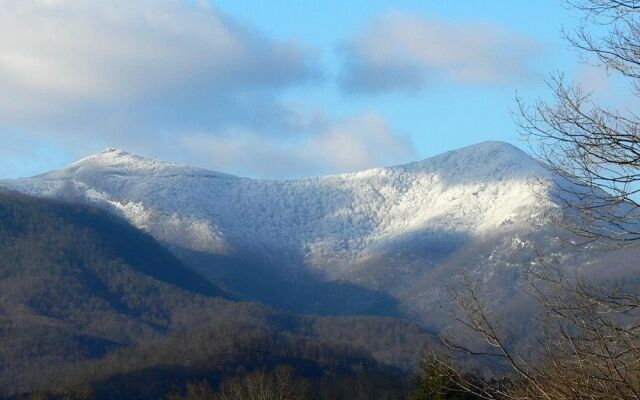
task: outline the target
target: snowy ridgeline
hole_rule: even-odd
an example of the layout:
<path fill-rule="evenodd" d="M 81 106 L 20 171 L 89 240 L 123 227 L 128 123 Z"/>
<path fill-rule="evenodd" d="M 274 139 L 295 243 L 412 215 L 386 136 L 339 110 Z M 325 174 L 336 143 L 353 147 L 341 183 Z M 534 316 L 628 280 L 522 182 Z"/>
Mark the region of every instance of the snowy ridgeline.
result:
<path fill-rule="evenodd" d="M 379 250 L 393 250 L 394 244 L 428 239 L 433 240 L 453 234 L 477 237 L 511 229 L 528 230 L 544 224 L 556 206 L 539 198 L 549 189 L 537 179 L 545 176 L 544 170 L 524 152 L 508 144 L 497 142 L 486 142 L 407 165 L 333 176 L 292 180 L 255 180 L 144 158 L 116 149 L 109 149 L 81 160 L 61 170 L 31 178 L 0 182 L 4 186 L 33 195 L 83 200 L 100 204 L 121 213 L 138 226 L 147 230 L 159 239 L 181 246 L 214 253 L 225 253 L 246 248 L 290 252 L 300 255 L 311 265 L 322 268 L 337 264 L 348 264 Z"/>

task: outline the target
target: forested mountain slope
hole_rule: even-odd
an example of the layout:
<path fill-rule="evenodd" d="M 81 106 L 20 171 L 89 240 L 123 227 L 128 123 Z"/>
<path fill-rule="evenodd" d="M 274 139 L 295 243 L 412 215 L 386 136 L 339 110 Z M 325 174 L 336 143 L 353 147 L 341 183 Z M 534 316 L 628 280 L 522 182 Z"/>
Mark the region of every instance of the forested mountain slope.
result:
<path fill-rule="evenodd" d="M 275 354 L 269 361 L 296 362 L 298 356 L 314 365 L 322 363 L 317 354 L 333 354 L 330 359 L 343 360 L 345 368 L 363 362 L 375 369 L 385 368 L 379 362 L 409 369 L 418 357 L 421 347 L 431 336 L 415 325 L 389 318 L 351 317 L 334 321 L 330 318 L 300 317 L 256 304 L 225 299 L 226 294 L 184 265 L 154 239 L 123 220 L 98 208 L 63 202 L 39 199 L 8 191 L 0 191 L 0 393 L 14 393 L 40 385 L 46 385 L 65 377 L 65 368 L 79 361 L 100 358 L 117 350 L 124 359 L 130 347 L 132 352 L 155 343 L 157 354 L 165 354 L 166 363 L 176 363 L 174 373 L 189 354 L 184 346 L 175 346 L 169 337 L 183 337 L 178 342 L 189 343 L 195 332 L 234 332 L 236 353 L 228 355 L 228 370 L 222 370 L 215 357 L 204 361 L 210 374 L 228 373 L 246 361 L 241 355 L 255 351 L 256 343 L 283 335 L 278 345 L 264 347 Z M 99 379 L 104 380 L 122 373 L 134 374 L 155 366 L 154 357 L 140 359 L 134 364 L 103 362 Z M 201 335 L 197 345 L 218 355 L 215 336 Z M 305 355 L 295 350 L 301 341 L 322 350 Z M 168 376 L 181 385 L 190 376 L 187 372 Z M 352 340 L 342 335 L 345 329 L 358 339 L 350 350 L 343 350 Z M 259 366 L 259 360 L 252 359 L 254 363 L 246 368 Z"/>

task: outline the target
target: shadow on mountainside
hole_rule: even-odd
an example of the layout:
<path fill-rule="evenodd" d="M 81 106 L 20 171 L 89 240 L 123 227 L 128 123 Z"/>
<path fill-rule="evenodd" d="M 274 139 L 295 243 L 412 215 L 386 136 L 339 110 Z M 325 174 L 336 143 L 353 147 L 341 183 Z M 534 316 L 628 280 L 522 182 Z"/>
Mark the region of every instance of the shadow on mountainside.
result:
<path fill-rule="evenodd" d="M 247 301 L 258 301 L 281 309 L 298 313 L 328 315 L 372 315 L 399 316 L 398 305 L 394 298 L 382 292 L 344 281 L 327 281 L 300 266 L 293 267 L 287 270 L 256 256 L 244 254 L 236 255 L 218 255 L 173 247 L 172 250 L 180 260 L 207 278 L 215 285 L 239 299 Z"/>

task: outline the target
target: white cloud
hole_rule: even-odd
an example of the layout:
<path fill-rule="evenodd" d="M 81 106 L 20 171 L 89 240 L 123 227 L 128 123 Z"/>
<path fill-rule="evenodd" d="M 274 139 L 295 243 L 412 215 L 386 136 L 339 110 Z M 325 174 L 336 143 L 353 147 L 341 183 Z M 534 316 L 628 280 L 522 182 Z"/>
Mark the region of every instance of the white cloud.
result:
<path fill-rule="evenodd" d="M 399 89 L 406 90 L 417 90 L 431 83 L 440 82 L 504 84 L 529 77 L 532 73 L 528 64 L 539 50 L 539 46 L 531 39 L 502 27 L 486 23 L 452 23 L 399 12 L 394 12 L 379 18 L 374 21 L 342 49 L 345 65 L 342 77 L 344 89 L 355 92 L 376 92 Z"/>
<path fill-rule="evenodd" d="M 374 112 L 330 123 L 325 130 L 319 133 L 285 139 L 271 136 L 265 136 L 249 131 L 235 131 L 222 135 L 196 134 L 184 135 L 176 146 L 194 162 L 200 165 L 219 170 L 232 172 L 237 174 L 264 177 L 314 176 L 361 170 L 368 168 L 403 163 L 415 159 L 416 153 L 412 142 L 406 137 L 393 134 L 385 120 Z"/>
<path fill-rule="evenodd" d="M 150 97 L 168 96 L 193 88 L 214 92 L 233 90 L 282 87 L 312 78 L 317 72 L 312 64 L 312 53 L 296 43 L 275 41 L 242 27 L 205 3 L 180 0 L 56 0 L 0 0 L 0 90 L 3 94 L 0 104 L 1 119 L 22 117 L 26 119 L 68 111 L 73 106 L 86 107 L 87 103 L 105 105 L 133 102 Z"/>
<path fill-rule="evenodd" d="M 288 177 L 344 172 L 408 161 L 416 157 L 413 145 L 407 138 L 394 134 L 382 117 L 374 113 L 337 119 L 315 109 L 304 111 L 300 104 L 292 105 L 281 100 L 286 88 L 318 79 L 322 73 L 316 52 L 299 43 L 272 39 L 247 27 L 222 14 L 207 1 L 163 0 L 0 0 L 0 142 L 12 144 L 0 148 L 2 177 L 34 172 L 107 147 L 115 146 L 147 156 L 175 160 L 237 174 L 266 177 Z M 31 166 L 19 165 L 18 157 Z"/>
<path fill-rule="evenodd" d="M 325 162 L 336 171 L 356 171 L 366 168 L 389 165 L 413 160 L 415 153 L 412 143 L 405 137 L 394 135 L 385 120 L 377 114 L 366 114 L 340 122 L 332 126 L 323 134 L 314 136 L 299 150 L 305 158 L 317 157 Z"/>

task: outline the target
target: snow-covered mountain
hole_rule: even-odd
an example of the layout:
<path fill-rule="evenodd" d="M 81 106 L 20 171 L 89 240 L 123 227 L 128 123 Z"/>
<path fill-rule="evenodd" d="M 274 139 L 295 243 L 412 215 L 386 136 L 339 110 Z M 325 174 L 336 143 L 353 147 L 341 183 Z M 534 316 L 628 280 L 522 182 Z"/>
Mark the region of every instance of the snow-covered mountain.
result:
<path fill-rule="evenodd" d="M 266 293 L 280 290 L 283 280 L 304 286 L 307 278 L 319 282 L 332 282 L 358 290 L 341 300 L 357 304 L 359 293 L 379 294 L 392 303 L 398 312 L 429 323 L 431 311 L 444 301 L 444 280 L 460 268 L 472 269 L 488 280 L 500 269 L 500 285 L 514 287 L 510 265 L 532 262 L 536 241 L 544 240 L 544 247 L 557 238 L 548 228 L 550 218 L 560 208 L 543 196 L 554 188 L 545 179 L 547 172 L 526 153 L 511 145 L 500 142 L 486 142 L 406 165 L 332 176 L 291 180 L 255 180 L 141 157 L 116 149 L 109 149 L 78 161 L 63 169 L 30 178 L 0 182 L 4 186 L 33 195 L 69 199 L 98 204 L 124 216 L 191 261 L 196 268 L 213 279 L 227 280 L 226 286 L 246 296 L 253 290 Z M 278 292 L 279 305 L 299 301 Z M 321 286 L 319 296 L 338 289 Z M 281 279 L 269 287 L 270 273 Z M 273 293 L 253 297 L 268 302 Z M 378 303 L 363 301 L 363 311 Z M 235 280 L 255 280 L 247 287 Z M 244 269 L 242 274 L 233 275 L 233 269 Z M 312 303 L 320 299 L 304 298 Z"/>

